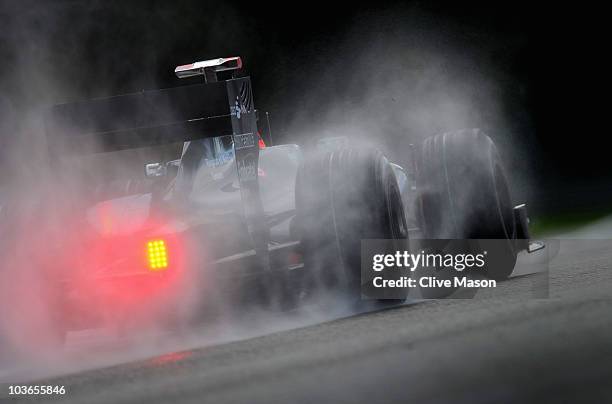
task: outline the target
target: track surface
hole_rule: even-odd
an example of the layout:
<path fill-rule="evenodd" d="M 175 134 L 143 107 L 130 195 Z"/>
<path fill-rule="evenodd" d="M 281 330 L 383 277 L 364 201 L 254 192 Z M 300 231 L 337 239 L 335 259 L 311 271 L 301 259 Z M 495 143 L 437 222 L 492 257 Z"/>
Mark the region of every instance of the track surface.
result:
<path fill-rule="evenodd" d="M 612 274 L 612 242 L 608 240 L 562 241 L 560 252 L 550 264 L 548 298 L 540 299 L 542 275 L 520 276 L 499 284 L 496 289 L 479 292 L 476 299 L 425 301 L 385 310 L 359 314 L 265 335 L 175 352 L 104 368 L 83 371 L 23 384 L 65 385 L 68 393 L 60 399 L 67 402 L 116 403 L 138 402 L 157 403 L 180 402 L 242 403 L 383 402 L 441 402 L 468 403 L 491 402 L 610 402 L 612 398 Z M 7 398 L 7 384 L 1 384 L 0 401 Z M 534 284 L 539 292 L 534 295 Z"/>

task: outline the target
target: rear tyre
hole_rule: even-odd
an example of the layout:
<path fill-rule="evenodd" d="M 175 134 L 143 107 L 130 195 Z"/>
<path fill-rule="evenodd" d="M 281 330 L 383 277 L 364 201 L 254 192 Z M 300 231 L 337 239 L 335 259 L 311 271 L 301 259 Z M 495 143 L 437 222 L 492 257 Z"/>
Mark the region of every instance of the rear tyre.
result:
<path fill-rule="evenodd" d="M 301 240 L 301 246 L 307 273 L 306 282 L 312 289 L 341 290 L 355 300 L 360 297 L 361 285 L 361 239 L 397 239 L 397 249 L 405 248 L 408 234 L 403 204 L 398 184 L 391 165 L 381 152 L 346 148 L 314 156 L 308 159 L 298 170 L 296 182 L 296 224 Z M 399 300 L 405 300 L 405 295 Z"/>
<path fill-rule="evenodd" d="M 509 189 L 504 171 L 496 148 L 492 140 L 480 130 L 475 129 L 447 133 L 427 138 L 423 143 L 417 167 L 417 178 L 418 188 L 422 190 L 417 201 L 421 216 L 421 226 L 426 239 L 502 239 L 508 241 L 491 244 L 495 251 L 490 256 L 495 256 L 494 265 L 487 265 L 486 276 L 496 280 L 506 279 L 513 271 L 516 261 L 517 252 L 512 241 L 516 236 L 516 232 Z"/>

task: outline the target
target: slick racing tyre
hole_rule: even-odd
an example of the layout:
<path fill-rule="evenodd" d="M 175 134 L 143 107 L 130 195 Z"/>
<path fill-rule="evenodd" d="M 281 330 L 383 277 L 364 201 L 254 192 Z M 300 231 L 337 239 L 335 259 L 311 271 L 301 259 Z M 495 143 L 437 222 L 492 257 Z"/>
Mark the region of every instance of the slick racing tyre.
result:
<path fill-rule="evenodd" d="M 488 243 L 489 257 L 495 260 L 486 266 L 485 276 L 497 280 L 503 280 L 510 276 L 515 266 L 517 253 L 513 240 L 516 236 L 513 208 L 507 181 L 497 150 L 492 140 L 480 130 L 474 129 L 441 134 L 425 139 L 417 163 L 417 188 L 421 190 L 417 202 L 421 218 L 421 225 L 425 239 L 499 239 L 504 241 Z"/>
<path fill-rule="evenodd" d="M 353 299 L 360 298 L 361 276 L 361 239 L 396 239 L 398 249 L 404 248 L 407 240 L 407 225 L 399 187 L 392 166 L 380 151 L 343 148 L 308 158 L 298 170 L 296 182 L 296 219 L 306 271 L 307 277 L 323 288 L 344 291 Z M 403 294 L 399 300 L 406 300 Z"/>

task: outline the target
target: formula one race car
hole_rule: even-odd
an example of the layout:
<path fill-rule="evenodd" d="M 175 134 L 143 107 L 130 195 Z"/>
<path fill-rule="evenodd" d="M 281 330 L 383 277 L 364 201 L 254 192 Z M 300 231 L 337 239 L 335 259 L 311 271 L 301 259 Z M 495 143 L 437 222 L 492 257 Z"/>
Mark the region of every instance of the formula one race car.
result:
<path fill-rule="evenodd" d="M 322 139 L 316 152 L 306 153 L 296 144 L 277 145 L 263 144 L 249 76 L 239 77 L 243 66 L 239 56 L 198 62 L 175 68 L 178 78 L 203 76 L 205 83 L 53 106 L 46 120 L 47 136 L 53 171 L 61 178 L 78 178 L 62 188 L 63 216 L 61 229 L 48 244 L 61 244 L 62 254 L 44 252 L 40 263 L 54 287 L 47 304 L 58 341 L 70 330 L 92 327 L 107 319 L 120 325 L 151 311 L 167 325 L 175 326 L 185 305 L 212 308 L 223 300 L 290 309 L 322 288 L 335 290 L 358 300 L 360 281 L 360 242 L 364 239 L 408 240 L 410 233 L 433 239 L 491 238 L 507 240 L 503 252 L 507 259 L 487 275 L 495 279 L 506 279 L 512 272 L 518 252 L 530 248 L 525 205 L 514 206 L 496 147 L 488 136 L 475 128 L 429 137 L 414 154 L 413 165 L 407 170 L 389 161 L 381 151 L 352 147 L 347 139 Z M 101 158 L 130 150 L 146 150 L 179 144 L 178 155 L 147 163 L 142 180 L 111 181 L 104 175 L 116 169 L 111 162 L 91 168 L 88 158 Z"/>

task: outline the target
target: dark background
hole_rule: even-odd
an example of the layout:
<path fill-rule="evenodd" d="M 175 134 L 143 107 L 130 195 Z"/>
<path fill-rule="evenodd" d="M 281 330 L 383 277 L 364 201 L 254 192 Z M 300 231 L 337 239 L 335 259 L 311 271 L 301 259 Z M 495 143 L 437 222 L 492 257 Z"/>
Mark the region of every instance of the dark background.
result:
<path fill-rule="evenodd" d="M 315 137 L 322 127 L 316 123 L 333 106 L 335 112 L 361 104 L 371 93 L 354 90 L 369 81 L 367 75 L 350 76 L 363 62 L 363 49 L 376 49 L 381 60 L 365 67 L 376 77 L 377 63 L 399 63 L 388 43 L 419 51 L 435 49 L 436 58 L 423 58 L 424 73 L 433 63 L 450 80 L 459 84 L 473 73 L 476 79 L 464 82 L 473 105 L 486 105 L 493 92 L 506 127 L 496 128 L 496 119 L 487 120 L 487 114 L 466 121 L 468 125 L 511 134 L 503 139 L 522 151 L 519 155 L 508 154 L 510 170 L 528 178 L 530 202 L 538 212 L 606 208 L 612 200 L 612 169 L 608 159 L 607 134 L 589 122 L 601 107 L 582 91 L 594 85 L 595 68 L 590 67 L 603 50 L 593 43 L 599 24 L 586 16 L 590 11 L 518 2 L 463 3 L 419 2 L 352 2 L 348 3 L 276 2 L 166 1 L 6 1 L 0 2 L 0 127 L 3 177 L 20 175 L 12 162 L 23 159 L 24 145 L 35 139 L 32 122 L 45 106 L 60 102 L 183 84 L 171 73 L 176 65 L 221 56 L 241 55 L 253 79 L 257 107 L 272 113 L 275 140 L 305 143 L 309 139 L 291 133 L 298 126 Z M 479 76 L 495 82 L 491 91 L 478 90 Z M 417 137 L 452 129 L 441 124 L 427 129 Z M 419 102 L 420 96 L 415 96 L 408 108 Z M 372 138 L 385 135 L 371 133 Z"/>

